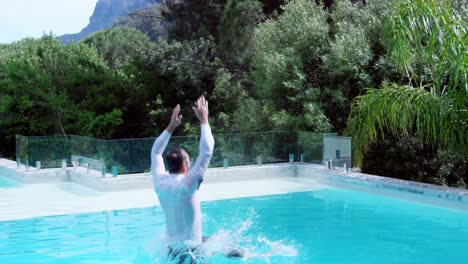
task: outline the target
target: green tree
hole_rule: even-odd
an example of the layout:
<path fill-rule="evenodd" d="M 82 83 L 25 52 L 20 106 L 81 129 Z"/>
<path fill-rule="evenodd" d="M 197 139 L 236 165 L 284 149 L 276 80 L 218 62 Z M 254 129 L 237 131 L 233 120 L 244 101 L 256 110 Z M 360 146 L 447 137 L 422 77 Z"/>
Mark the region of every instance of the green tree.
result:
<path fill-rule="evenodd" d="M 151 48 L 154 48 L 148 36 L 137 29 L 126 27 L 117 27 L 97 32 L 88 37 L 82 41 L 84 43 L 95 48 L 99 54 L 107 63 L 110 68 L 114 69 L 123 67 L 128 64 L 137 63 L 146 60 L 149 56 Z"/>
<path fill-rule="evenodd" d="M 169 45 L 163 40 L 157 43 L 153 43 L 148 36 L 135 28 L 115 27 L 94 34 L 82 41 L 96 50 L 111 68 L 113 75 L 112 81 L 120 82 L 114 85 L 112 94 L 113 98 L 111 102 L 88 101 L 91 107 L 97 107 L 101 105 L 112 105 L 121 110 L 123 120 L 121 137 L 137 137 L 153 135 L 155 130 L 163 127 L 161 119 L 165 116 L 167 110 L 172 108 L 177 102 L 175 95 L 177 91 L 177 75 L 182 78 L 183 74 L 170 70 L 177 65 L 171 59 L 172 55 L 183 57 L 183 52 L 174 50 L 178 44 Z M 98 86 L 93 90 L 91 94 L 103 94 L 107 93 Z"/>
<path fill-rule="evenodd" d="M 261 3 L 255 0 L 246 1 L 240 0 L 228 0 L 224 8 L 223 14 L 221 18 L 218 30 L 219 42 L 219 46 L 222 53 L 223 62 L 225 63 L 227 68 L 235 67 L 239 70 L 246 72 L 250 71 L 250 67 L 251 61 L 254 55 L 254 50 L 253 39 L 254 29 L 257 23 L 262 17 Z"/>
<path fill-rule="evenodd" d="M 405 0 L 396 3 L 390 13 L 385 28 L 386 34 L 385 39 L 390 55 L 407 74 L 409 85 L 405 86 L 383 84 L 381 89 L 368 89 L 365 94 L 356 98 L 351 114 L 347 133 L 353 136 L 354 157 L 356 163 L 360 165 L 363 157 L 372 142 L 386 137 L 387 134 L 394 135 L 405 134 L 414 135 L 422 142 L 445 148 L 454 149 L 461 153 L 468 151 L 467 142 L 468 99 L 467 68 L 468 59 L 467 48 L 467 18 L 466 13 L 453 8 L 453 1 L 420 0 L 411 1 Z"/>
<path fill-rule="evenodd" d="M 183 41 L 186 40 L 195 40 L 201 38 L 205 38 L 214 37 L 217 41 L 217 31 L 226 1 L 224 0 L 201 0 L 197 1 L 183 0 L 169 0 L 164 3 L 165 7 L 163 10 L 162 14 L 164 18 L 168 23 L 168 36 L 169 40 Z"/>
<path fill-rule="evenodd" d="M 328 41 L 328 35 L 327 12 L 320 6 L 305 0 L 289 1 L 284 8 L 284 12 L 276 20 L 270 19 L 266 20 L 256 31 L 254 40 L 256 49 L 254 81 L 260 97 L 269 99 L 267 107 L 271 113 L 271 121 L 274 127 L 281 129 L 296 129 L 303 128 L 325 130 L 329 130 L 329 123 L 326 118 L 320 122 L 320 127 L 305 122 L 301 122 L 302 118 L 308 112 L 304 105 L 317 103 L 316 99 L 317 91 L 306 83 L 306 74 L 304 70 L 305 64 L 318 62 Z M 320 111 L 320 107 L 311 107 Z M 319 115 L 324 117 L 323 112 Z"/>
<path fill-rule="evenodd" d="M 337 1 L 328 9 L 324 6 L 308 0 L 295 0 L 287 2 L 282 13 L 275 19 L 268 19 L 257 28 L 254 39 L 256 52 L 254 62 L 255 70 L 253 74 L 254 83 L 259 97 L 269 100 L 266 104 L 271 116 L 271 122 L 275 128 L 283 129 L 287 128 L 323 131 L 335 130 L 339 132 L 345 128 L 350 109 L 351 100 L 365 88 L 388 78 L 394 78 L 393 74 L 381 74 L 392 66 L 384 56 L 380 42 L 382 14 L 381 10 L 385 8 L 383 1 L 373 1 L 368 4 L 356 3 L 346 0 Z"/>
<path fill-rule="evenodd" d="M 65 45 L 51 36 L 45 36 L 38 40 L 28 39 L 12 44 L 6 49 L 1 51 L 0 60 L 0 125 L 0 137 L 6 141 L 10 149 L 5 151 L 12 153 L 14 134 L 41 135 L 59 134 L 66 135 L 71 133 L 84 134 L 88 126 L 97 118 L 103 118 L 109 115 L 113 117 L 106 122 L 113 122 L 106 134 L 115 134 L 121 121 L 108 100 L 99 98 L 113 96 L 109 93 L 99 96 L 89 93 L 99 86 L 103 90 L 110 89 L 112 75 L 104 61 L 100 58 L 94 50 L 81 43 Z M 88 103 L 96 100 L 104 103 L 100 105 L 94 104 L 95 108 L 90 108 Z"/>
<path fill-rule="evenodd" d="M 252 83 L 249 77 L 254 49 L 252 43 L 254 28 L 258 20 L 262 17 L 260 4 L 256 1 L 213 1 L 169 1 L 165 3 L 162 14 L 168 24 L 168 41 L 160 41 L 158 54 L 153 58 L 159 58 L 158 67 L 165 77 L 171 80 L 175 92 L 167 99 L 167 93 L 160 98 L 168 105 L 172 102 L 190 105 L 201 93 L 218 103 L 212 107 L 213 121 L 220 132 L 237 130 L 233 124 L 233 112 L 241 106 L 241 102 L 248 96 L 247 90 L 252 88 Z M 191 126 L 186 126 L 185 132 L 189 133 L 193 130 Z"/>

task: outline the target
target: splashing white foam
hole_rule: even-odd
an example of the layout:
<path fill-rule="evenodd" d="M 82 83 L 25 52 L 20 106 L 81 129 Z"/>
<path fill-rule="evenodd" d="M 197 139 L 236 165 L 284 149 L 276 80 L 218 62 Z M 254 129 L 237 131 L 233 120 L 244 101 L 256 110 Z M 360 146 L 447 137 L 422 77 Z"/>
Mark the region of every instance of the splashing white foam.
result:
<path fill-rule="evenodd" d="M 191 254 L 195 257 L 199 257 L 207 259 L 219 254 L 223 255 L 227 255 L 234 250 L 243 252 L 243 259 L 246 260 L 254 258 L 263 258 L 268 264 L 270 257 L 278 256 L 289 257 L 295 257 L 299 253 L 293 245 L 287 245 L 285 240 L 275 241 L 271 241 L 256 232 L 252 232 L 252 227 L 259 216 L 251 209 L 246 219 L 238 222 L 239 224 L 222 229 L 218 231 L 195 249 Z M 138 249 L 137 255 L 134 259 L 134 263 L 170 263 L 167 256 L 168 250 L 164 233 L 159 233 Z M 234 217 L 234 221 L 238 217 Z"/>
<path fill-rule="evenodd" d="M 271 249 L 271 255 L 285 256 L 290 257 L 294 257 L 298 255 L 298 251 L 292 246 L 285 245 L 282 241 L 275 241 L 277 242 L 272 242 L 270 243 Z"/>

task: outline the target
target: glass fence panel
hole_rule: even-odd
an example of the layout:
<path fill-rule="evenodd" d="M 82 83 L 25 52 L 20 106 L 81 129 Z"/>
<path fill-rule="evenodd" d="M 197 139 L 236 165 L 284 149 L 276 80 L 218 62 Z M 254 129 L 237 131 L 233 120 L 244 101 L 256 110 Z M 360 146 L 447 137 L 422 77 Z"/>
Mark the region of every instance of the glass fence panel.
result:
<path fill-rule="evenodd" d="M 217 167 L 226 166 L 226 161 L 228 166 L 234 166 L 286 162 L 289 160 L 289 154 L 296 154 L 296 137 L 295 133 L 285 132 L 269 132 L 267 133 L 235 134 L 217 135 L 215 137 L 215 148 L 212 162 L 212 166 Z"/>
<path fill-rule="evenodd" d="M 70 141 L 70 137 L 60 136 L 43 136 L 41 137 L 29 137 L 29 165 L 35 167 L 39 165 L 38 162 L 40 162 L 40 168 L 58 168 L 62 166 L 62 160 L 66 160 L 67 165 L 71 164 Z"/>
<path fill-rule="evenodd" d="M 298 149 L 299 161 L 313 163 L 321 164 L 323 160 L 323 133 L 314 132 L 300 131 L 297 134 L 298 140 L 297 138 Z"/>
<path fill-rule="evenodd" d="M 287 132 L 272 132 L 271 133 L 237 134 L 214 135 L 215 141 L 215 146 L 211 162 L 209 167 L 218 167 L 247 165 L 283 162 L 287 162 L 290 154 L 296 154 L 296 143 L 297 137 L 295 133 Z M 150 172 L 150 152 L 155 138 L 139 139 L 109 140 L 103 151 L 98 151 L 102 156 L 94 155 L 96 158 L 104 161 L 108 172 L 112 171 L 112 167 L 116 167 L 119 174 Z M 171 150 L 177 147 L 183 147 L 191 157 L 191 163 L 194 163 L 199 153 L 200 136 L 185 136 L 183 137 L 172 137 L 168 144 L 164 153 L 163 158 Z M 81 152 L 82 156 L 93 157 L 93 155 L 87 155 Z M 83 146 L 88 144 L 79 144 Z"/>
<path fill-rule="evenodd" d="M 22 164 L 24 165 L 29 164 L 29 145 L 28 140 L 30 139 L 26 136 L 18 135 L 16 135 L 16 160 L 18 164 Z"/>
<path fill-rule="evenodd" d="M 301 131 L 299 132 L 267 132 L 236 134 L 222 134 L 214 135 L 215 141 L 215 146 L 210 167 L 223 167 L 247 165 L 255 165 L 293 161 L 321 163 L 325 160 L 333 159 L 336 166 L 341 166 L 345 163 L 351 168 L 351 138 L 339 137 L 334 134 L 324 134 L 312 132 Z M 30 166 L 35 166 L 35 161 L 41 161 L 41 168 L 60 167 L 65 158 L 67 165 L 71 164 L 109 173 L 127 174 L 149 172 L 151 163 L 150 152 L 155 138 L 126 139 L 114 140 L 106 140 L 77 136 L 28 137 L 17 135 L 16 140 L 17 158 L 24 164 L 28 161 Z M 182 137 L 172 137 L 163 156 L 169 151 L 176 147 L 183 147 L 191 157 L 191 163 L 195 162 L 199 152 L 200 136 L 184 136 Z"/>
<path fill-rule="evenodd" d="M 107 170 L 109 166 L 107 165 L 111 160 L 109 153 L 107 140 L 98 139 L 86 137 L 78 136 L 71 136 L 70 153 L 71 151 L 71 162 L 77 166 L 86 167 L 92 170 L 102 171 L 104 166 Z"/>
<path fill-rule="evenodd" d="M 113 168 L 116 169 L 118 174 L 124 174 L 148 172 L 150 171 L 150 156 L 151 148 L 155 138 L 143 138 L 141 139 L 108 140 L 107 144 L 107 148 L 104 156 L 106 161 L 107 169 L 111 172 Z"/>
<path fill-rule="evenodd" d="M 342 167 L 346 165 L 348 168 L 352 168 L 352 143 L 350 137 L 345 137 L 329 135 L 323 135 L 323 160 L 332 162 L 331 167 Z"/>

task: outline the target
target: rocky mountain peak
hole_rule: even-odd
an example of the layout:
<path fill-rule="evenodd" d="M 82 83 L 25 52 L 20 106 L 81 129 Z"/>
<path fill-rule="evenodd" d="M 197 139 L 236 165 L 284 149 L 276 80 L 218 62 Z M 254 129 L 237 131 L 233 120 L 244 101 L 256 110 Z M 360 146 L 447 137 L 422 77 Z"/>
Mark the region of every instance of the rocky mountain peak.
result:
<path fill-rule="evenodd" d="M 147 7 L 153 3 L 147 0 L 99 0 L 97 2 L 89 23 L 85 28 L 78 33 L 74 34 L 68 34 L 59 37 L 63 42 L 78 41 L 86 37 L 90 34 L 97 31 L 102 30 L 111 26 L 121 18 L 127 16 L 131 12 L 138 9 L 142 9 Z"/>

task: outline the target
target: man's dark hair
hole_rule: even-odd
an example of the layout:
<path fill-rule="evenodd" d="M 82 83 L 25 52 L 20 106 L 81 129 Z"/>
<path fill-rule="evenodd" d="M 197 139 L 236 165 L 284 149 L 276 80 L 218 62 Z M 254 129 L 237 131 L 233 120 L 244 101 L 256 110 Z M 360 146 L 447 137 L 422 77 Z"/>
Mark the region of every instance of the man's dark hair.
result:
<path fill-rule="evenodd" d="M 174 149 L 167 153 L 166 158 L 169 173 L 178 173 L 182 167 L 182 166 L 184 162 L 184 157 L 185 155 L 189 156 L 188 155 L 184 148 L 178 147 L 174 148 Z"/>

